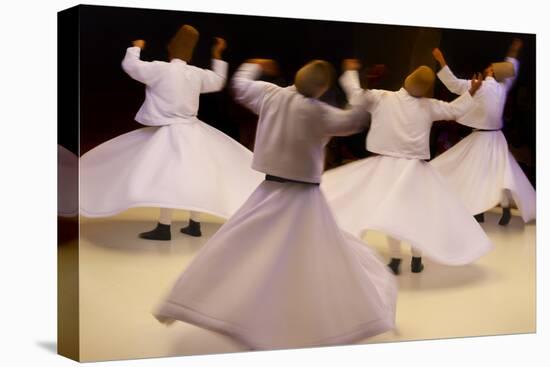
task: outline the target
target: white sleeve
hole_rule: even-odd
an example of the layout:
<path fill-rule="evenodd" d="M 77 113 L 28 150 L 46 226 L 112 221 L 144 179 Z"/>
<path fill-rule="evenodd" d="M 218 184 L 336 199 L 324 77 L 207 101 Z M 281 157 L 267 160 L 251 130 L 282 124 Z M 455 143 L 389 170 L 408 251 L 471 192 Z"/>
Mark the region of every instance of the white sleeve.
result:
<path fill-rule="evenodd" d="M 511 63 L 512 63 L 514 67 L 514 76 L 506 79 L 502 82 L 504 85 L 507 91 L 512 87 L 515 82 L 515 79 L 516 81 L 519 70 L 519 62 L 516 58 L 508 57 L 504 60 Z"/>
<path fill-rule="evenodd" d="M 457 120 L 461 116 L 465 114 L 474 104 L 473 99 L 469 92 L 466 92 L 461 95 L 451 102 L 446 102 L 434 99 L 430 99 L 431 103 L 430 102 L 432 121 L 446 120 Z"/>
<path fill-rule="evenodd" d="M 254 113 L 259 114 L 264 97 L 268 91 L 278 89 L 279 87 L 273 84 L 267 82 L 254 80 L 261 76 L 261 68 L 259 65 L 251 63 L 246 63 L 241 65 L 232 78 L 231 87 L 237 102 L 250 109 Z"/>
<path fill-rule="evenodd" d="M 122 62 L 122 67 L 125 72 L 131 77 L 136 80 L 145 84 L 148 84 L 155 80 L 158 75 L 158 71 L 155 63 L 140 60 L 140 55 L 141 49 L 138 47 L 129 47 L 126 52 L 125 56 Z"/>
<path fill-rule="evenodd" d="M 340 78 L 339 81 L 342 88 L 345 93 L 349 103 L 352 104 L 352 101 L 356 101 L 357 97 L 363 93 L 363 90 L 360 85 L 359 76 L 357 71 L 353 70 L 348 70 L 343 73 Z"/>
<path fill-rule="evenodd" d="M 337 108 L 331 106 L 323 103 L 324 112 L 323 125 L 323 135 L 328 136 L 347 136 L 365 130 L 370 124 L 370 116 L 362 106 L 354 106 L 353 108 L 344 110 Z"/>
<path fill-rule="evenodd" d="M 201 69 L 201 93 L 207 93 L 216 92 L 222 90 L 225 84 L 227 77 L 228 65 L 225 61 L 217 59 L 212 59 L 212 70 Z"/>
<path fill-rule="evenodd" d="M 469 90 L 471 82 L 470 80 L 460 79 L 456 77 L 446 64 L 437 74 L 438 77 L 448 90 L 455 94 L 461 95 Z"/>
<path fill-rule="evenodd" d="M 353 106 L 362 105 L 367 111 L 371 112 L 373 108 L 377 105 L 383 92 L 384 91 L 378 90 L 362 89 L 360 85 L 359 76 L 358 72 L 354 70 L 348 70 L 343 73 L 339 80 L 340 84 L 346 95 L 349 104 Z"/>

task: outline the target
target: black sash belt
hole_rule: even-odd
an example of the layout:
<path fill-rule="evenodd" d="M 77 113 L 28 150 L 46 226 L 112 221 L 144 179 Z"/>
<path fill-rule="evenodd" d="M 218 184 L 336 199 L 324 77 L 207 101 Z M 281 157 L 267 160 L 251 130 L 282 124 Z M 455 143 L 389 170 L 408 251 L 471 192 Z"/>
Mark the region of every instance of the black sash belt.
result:
<path fill-rule="evenodd" d="M 480 129 L 474 128 L 474 131 L 500 131 L 503 129 Z"/>
<path fill-rule="evenodd" d="M 266 174 L 265 179 L 265 180 L 270 181 L 280 182 L 285 183 L 296 183 L 310 185 L 314 185 L 319 186 L 319 183 L 307 182 L 289 179 L 272 175 Z"/>

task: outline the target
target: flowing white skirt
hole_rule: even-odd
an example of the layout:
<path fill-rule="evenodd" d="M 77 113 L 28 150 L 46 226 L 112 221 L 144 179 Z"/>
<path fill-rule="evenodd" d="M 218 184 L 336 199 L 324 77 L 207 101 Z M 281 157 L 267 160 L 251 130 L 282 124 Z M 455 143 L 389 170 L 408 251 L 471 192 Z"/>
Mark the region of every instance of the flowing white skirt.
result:
<path fill-rule="evenodd" d="M 429 164 L 421 160 L 380 156 L 360 160 L 325 172 L 323 179 L 322 188 L 341 228 L 357 236 L 362 236 L 366 230 L 376 230 L 408 243 L 436 262 L 449 265 L 464 265 L 472 262 L 488 252 L 492 248 L 492 244 L 482 229 L 437 171 Z"/>
<path fill-rule="evenodd" d="M 487 211 L 500 203 L 504 189 L 510 190 L 514 201 L 519 210 L 524 221 L 528 222 L 536 218 L 536 197 L 535 190 L 514 158 L 509 151 L 507 142 L 501 131 L 477 131 L 472 133 L 450 149 L 430 162 L 448 181 L 452 189 L 457 193 L 471 213 L 475 215 Z"/>
<path fill-rule="evenodd" d="M 119 136 L 100 145 L 83 155 L 80 160 L 80 213 L 89 217 L 97 217 L 114 215 L 131 207 L 157 207 L 183 209 L 212 214 L 224 218 L 230 217 L 246 200 L 263 179 L 263 175 L 251 168 L 252 154 L 249 150 L 221 132 L 196 119 L 194 122 L 142 128 Z"/>
<path fill-rule="evenodd" d="M 373 251 L 362 242 L 338 228 L 319 186 L 264 181 L 237 213 L 226 222 L 204 246 L 178 280 L 170 293 L 155 312 L 157 318 L 184 321 L 231 336 L 253 349 L 272 349 L 344 344 L 360 340 L 394 328 L 397 289 L 394 277 Z"/>

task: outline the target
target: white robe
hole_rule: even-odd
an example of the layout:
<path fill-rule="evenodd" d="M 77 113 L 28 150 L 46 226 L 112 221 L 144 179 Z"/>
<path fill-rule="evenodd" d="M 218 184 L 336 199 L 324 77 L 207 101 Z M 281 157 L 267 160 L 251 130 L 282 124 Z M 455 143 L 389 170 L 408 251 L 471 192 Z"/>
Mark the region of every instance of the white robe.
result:
<path fill-rule="evenodd" d="M 297 183 L 264 181 L 234 216 L 230 218 L 202 248 L 155 312 L 158 319 L 173 319 L 191 323 L 231 336 L 253 349 L 270 349 L 347 344 L 394 328 L 397 289 L 394 277 L 374 252 L 358 239 L 339 229 L 318 185 Z M 233 85 L 237 100 L 260 114 L 254 154 L 258 169 L 266 173 L 308 182 L 316 182 L 322 173 L 323 149 L 329 136 L 350 134 L 364 127 L 360 117 L 367 115 L 359 110 L 342 111 L 298 94 L 294 88 L 281 88 L 271 84 L 253 80 L 260 71 L 258 66 L 244 64 L 236 74 Z"/>
<path fill-rule="evenodd" d="M 423 160 L 429 158 L 429 134 L 433 120 L 451 120 L 464 113 L 472 106 L 473 101 L 468 91 L 451 103 L 425 98 L 414 98 L 403 89 L 396 92 L 376 90 L 363 91 L 360 86 L 357 72 L 348 71 L 341 77 L 341 83 L 352 105 L 363 105 L 371 114 L 371 126 L 367 139 L 367 149 L 381 155 L 360 160 L 328 171 L 324 174 L 322 187 L 341 228 L 361 237 L 367 229 L 377 230 L 408 243 L 428 257 L 443 264 L 461 265 L 473 262 L 491 249 L 492 245 L 481 228 L 436 170 Z"/>
<path fill-rule="evenodd" d="M 145 101 L 136 115 L 136 120 L 149 127 L 138 129 L 105 142 L 83 155 L 80 160 L 80 213 L 89 217 L 97 217 L 114 215 L 129 208 L 142 206 L 183 209 L 208 213 L 224 218 L 230 217 L 244 202 L 262 180 L 263 176 L 250 168 L 252 153 L 242 145 L 196 118 L 200 94 L 222 90 L 225 83 L 228 65 L 222 60 L 213 60 L 213 70 L 205 70 L 189 65 L 181 60 L 145 62 L 139 59 L 140 48 L 130 46 L 122 63 L 123 68 L 130 76 L 146 85 Z"/>
<path fill-rule="evenodd" d="M 475 131 L 444 153 L 430 162 L 448 181 L 453 190 L 457 193 L 473 215 L 485 212 L 498 204 L 501 200 L 504 190 L 510 190 L 512 197 L 518 208 L 525 223 L 536 218 L 536 195 L 533 187 L 508 149 L 508 145 L 504 136 L 500 130 L 503 124 L 502 116 L 506 101 L 507 93 L 513 84 L 515 77 L 509 78 L 500 83 L 491 77 L 487 77 L 474 97 L 475 105 L 470 111 L 460 116 L 457 121 L 465 125 L 480 129 L 496 131 Z M 470 87 L 470 81 L 457 78 L 446 65 L 438 74 L 439 78 L 452 93 L 461 94 Z M 515 58 L 506 58 L 513 63 L 517 75 L 519 64 Z"/>

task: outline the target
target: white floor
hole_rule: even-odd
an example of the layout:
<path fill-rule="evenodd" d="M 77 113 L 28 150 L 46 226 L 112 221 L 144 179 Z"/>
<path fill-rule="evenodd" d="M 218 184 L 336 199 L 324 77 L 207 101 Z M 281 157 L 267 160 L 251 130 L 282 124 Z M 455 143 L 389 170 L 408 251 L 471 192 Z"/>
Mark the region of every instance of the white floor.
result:
<path fill-rule="evenodd" d="M 81 358 L 85 361 L 233 352 L 245 350 L 241 345 L 221 335 L 179 322 L 167 327 L 157 322 L 151 315 L 151 311 L 204 243 L 219 227 L 223 221 L 207 216 L 203 224 L 203 238 L 192 238 L 179 233 L 179 229 L 187 219 L 187 213 L 179 211 L 172 229 L 173 238 L 171 242 L 152 242 L 137 238 L 137 233 L 154 227 L 158 209 L 131 209 L 116 217 L 100 219 L 81 218 L 80 276 L 80 306 Z M 520 217 L 514 216 L 508 228 L 497 226 L 499 213 L 486 213 L 486 222 L 482 225 L 495 245 L 495 250 L 474 264 L 460 267 L 448 267 L 425 261 L 426 268 L 422 274 L 411 274 L 407 257 L 402 265 L 403 272 L 398 278 L 400 288 L 397 313 L 397 329 L 364 341 L 365 343 L 535 332 L 535 239 L 536 225 L 523 225 Z M 365 237 L 369 244 L 387 258 L 386 239 L 382 234 L 371 232 Z"/>

